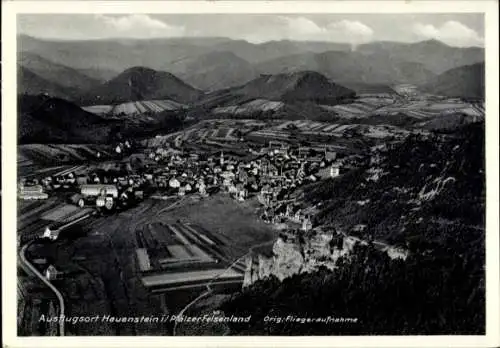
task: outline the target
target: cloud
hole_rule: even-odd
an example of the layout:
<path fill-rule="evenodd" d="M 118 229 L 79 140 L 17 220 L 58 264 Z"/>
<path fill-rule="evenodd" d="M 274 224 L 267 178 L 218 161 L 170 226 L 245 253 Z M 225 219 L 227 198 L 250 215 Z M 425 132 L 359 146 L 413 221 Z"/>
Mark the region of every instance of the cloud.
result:
<path fill-rule="evenodd" d="M 327 25 L 327 29 L 330 36 L 333 40 L 342 40 L 343 38 L 349 42 L 354 44 L 358 43 L 362 43 L 368 41 L 373 37 L 374 33 L 373 29 L 362 23 L 358 21 L 342 20 L 337 22 L 333 22 Z"/>
<path fill-rule="evenodd" d="M 356 44 L 362 43 L 368 41 L 373 37 L 374 33 L 373 29 L 366 25 L 358 21 L 346 20 L 346 19 L 329 23 L 325 25 L 321 25 L 310 19 L 303 17 L 287 17 L 281 16 L 280 18 L 286 26 L 280 31 L 282 36 L 292 40 L 323 40 Z M 275 35 L 281 35 L 278 31 Z"/>
<path fill-rule="evenodd" d="M 482 46 L 484 43 L 484 39 L 476 31 L 457 21 L 447 21 L 439 27 L 429 24 L 416 23 L 413 27 L 413 32 L 420 37 L 428 39 L 436 39 L 450 45 L 459 47 L 470 46 Z"/>
<path fill-rule="evenodd" d="M 286 28 L 289 36 L 299 36 L 301 37 L 306 36 L 323 35 L 324 29 L 319 26 L 313 21 L 307 18 L 303 17 L 281 17 L 286 24 Z"/>
<path fill-rule="evenodd" d="M 135 38 L 166 37 L 182 36 L 185 32 L 185 28 L 181 26 L 176 26 L 170 25 L 160 20 L 151 17 L 145 14 L 134 14 L 122 16 L 112 16 L 99 14 L 94 17 L 105 26 L 108 31 L 107 36 L 123 36 Z"/>

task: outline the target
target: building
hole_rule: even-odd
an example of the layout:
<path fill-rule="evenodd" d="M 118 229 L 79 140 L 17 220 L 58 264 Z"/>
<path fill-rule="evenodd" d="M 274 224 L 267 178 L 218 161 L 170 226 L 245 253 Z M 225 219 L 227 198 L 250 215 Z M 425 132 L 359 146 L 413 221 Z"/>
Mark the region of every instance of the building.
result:
<path fill-rule="evenodd" d="M 41 185 L 25 186 L 24 185 L 20 187 L 20 192 L 23 193 L 43 193 L 43 188 Z"/>
<path fill-rule="evenodd" d="M 51 281 L 63 278 L 62 277 L 62 273 L 57 270 L 53 265 L 49 265 L 45 272 L 45 277 L 50 281 Z"/>
<path fill-rule="evenodd" d="M 169 181 L 169 186 L 172 188 L 179 188 L 180 186 L 180 181 L 175 178 L 171 178 Z"/>
<path fill-rule="evenodd" d="M 26 200 L 41 200 L 48 199 L 48 195 L 47 193 L 33 192 L 21 192 L 18 197 L 21 199 Z"/>
<path fill-rule="evenodd" d="M 312 229 L 312 223 L 309 217 L 307 215 L 305 218 L 304 216 L 302 223 L 302 227 L 301 229 L 305 232 L 310 231 L 308 230 Z"/>
<path fill-rule="evenodd" d="M 340 166 L 338 165 L 333 165 L 328 167 L 322 168 L 316 173 L 316 176 L 322 179 L 331 178 L 332 178 L 336 177 L 340 175 Z"/>
<path fill-rule="evenodd" d="M 336 165 L 332 165 L 330 168 L 330 176 L 332 177 L 336 177 L 340 175 L 340 166 Z"/>
<path fill-rule="evenodd" d="M 116 186 L 115 185 L 101 184 L 95 184 L 93 185 L 82 185 L 81 188 L 81 194 L 86 197 L 105 196 L 110 195 L 114 198 L 118 198 L 118 190 Z"/>
<path fill-rule="evenodd" d="M 20 185 L 18 197 L 21 199 L 26 200 L 35 200 L 46 199 L 48 198 L 48 194 L 43 192 L 43 188 L 41 185 L 37 185 L 29 186 Z"/>

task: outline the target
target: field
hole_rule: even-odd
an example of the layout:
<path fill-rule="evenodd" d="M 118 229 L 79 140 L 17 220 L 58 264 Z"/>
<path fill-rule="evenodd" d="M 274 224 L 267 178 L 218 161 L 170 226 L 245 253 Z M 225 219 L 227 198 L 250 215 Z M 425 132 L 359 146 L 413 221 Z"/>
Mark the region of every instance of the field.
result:
<path fill-rule="evenodd" d="M 206 233 L 211 233 L 207 237 L 221 244 L 221 250 L 230 258 L 235 259 L 243 255 L 253 246 L 273 240 L 277 233 L 272 227 L 259 219 L 256 212 L 259 207 L 257 202 L 253 200 L 249 200 L 235 204 L 234 200 L 227 196 L 223 195 L 216 195 L 197 202 L 188 202 L 172 209 L 171 214 L 182 220 L 188 221 L 191 225 L 195 225 L 200 230 Z"/>
<path fill-rule="evenodd" d="M 258 99 L 245 103 L 241 105 L 237 105 L 224 107 L 218 107 L 213 110 L 213 114 L 231 114 L 240 115 L 249 114 L 257 112 L 276 111 L 284 107 L 285 104 L 282 102 L 265 100 L 263 99 Z"/>
<path fill-rule="evenodd" d="M 401 113 L 419 120 L 423 120 L 452 113 L 463 113 L 469 116 L 484 117 L 484 106 L 479 104 L 469 103 L 454 99 L 445 99 L 436 101 L 430 100 L 418 100 L 404 101 L 400 101 L 388 106 L 383 107 L 376 110 L 376 115 L 387 115 Z"/>
<path fill-rule="evenodd" d="M 468 116 L 481 118 L 484 117 L 484 105 L 480 103 L 469 103 L 456 98 L 449 98 L 432 96 L 420 93 L 416 87 L 411 85 L 393 86 L 399 95 L 361 95 L 352 103 L 333 106 L 321 105 L 326 110 L 336 112 L 337 116 L 343 119 L 350 120 L 356 120 L 384 116 L 404 115 L 404 116 L 415 119 L 416 122 L 453 113 L 462 113 Z"/>
<path fill-rule="evenodd" d="M 333 106 L 322 105 L 321 107 L 329 111 L 335 111 L 339 117 L 343 118 L 348 119 L 366 116 L 374 111 L 383 107 L 391 105 L 396 102 L 397 97 L 393 96 L 385 96 L 381 97 L 369 96 L 361 97 L 354 102 L 349 104 L 345 104 Z"/>
<path fill-rule="evenodd" d="M 173 314 L 206 289 L 204 285 L 213 280 L 217 287 L 232 288 L 243 281 L 244 261 L 233 264 L 235 260 L 247 253 L 251 247 L 264 243 L 273 243 L 276 233 L 270 226 L 261 222 L 255 214 L 256 205 L 251 202 L 237 204 L 229 197 L 218 195 L 201 201 L 188 196 L 178 201 L 173 201 L 147 200 L 127 211 L 104 217 L 94 217 L 77 224 L 60 234 L 59 240 L 49 243 L 37 244 L 30 248 L 28 258 L 32 260 L 47 259 L 66 276 L 56 282 L 66 301 L 66 316 L 105 314 L 117 316 L 157 315 L 162 312 Z M 54 222 L 46 218 L 62 221 L 75 211 L 64 204 L 56 196 L 42 202 L 19 202 L 19 233 L 26 236 L 39 234 L 47 226 Z M 68 334 L 83 335 L 98 332 L 105 335 L 168 334 L 170 328 L 164 324 L 153 325 L 135 324 L 109 324 L 98 327 L 90 325 L 68 325 Z"/>
<path fill-rule="evenodd" d="M 116 105 L 96 105 L 83 107 L 84 110 L 95 114 L 111 116 L 121 116 L 140 115 L 146 113 L 152 114 L 166 111 L 179 110 L 185 106 L 172 100 L 148 100 L 146 101 L 136 101 L 128 102 Z"/>
<path fill-rule="evenodd" d="M 211 142 L 234 142 L 238 141 L 240 137 L 254 130 L 265 127 L 268 123 L 251 119 L 247 120 L 209 120 L 200 122 L 182 131 L 173 133 L 163 136 L 159 136 L 145 140 L 141 143 L 147 147 L 158 147 L 176 140 L 188 143 Z"/>
<path fill-rule="evenodd" d="M 106 145 L 60 144 L 26 144 L 18 146 L 18 166 L 22 175 L 31 173 L 35 170 L 39 170 L 41 165 L 45 167 L 52 165 L 53 166 L 69 163 L 81 163 L 97 159 L 97 153 L 100 152 L 102 158 L 110 157 L 112 152 L 111 147 Z"/>
<path fill-rule="evenodd" d="M 53 196 L 46 200 L 36 201 L 30 201 L 18 200 L 17 219 L 17 232 L 18 236 L 23 243 L 34 239 L 42 235 L 46 227 L 69 222 L 77 219 L 93 211 L 89 208 L 81 209 L 75 206 L 64 203 L 64 199 L 61 197 Z"/>
<path fill-rule="evenodd" d="M 303 135 L 321 136 L 341 138 L 350 135 L 362 135 L 369 138 L 383 138 L 391 136 L 402 136 L 409 133 L 405 130 L 394 126 L 386 125 L 345 124 L 317 122 L 306 120 L 298 121 L 286 121 L 274 127 L 264 129 L 253 132 L 250 135 L 254 137 L 261 137 L 271 140 L 275 139 L 284 140 L 290 140 L 296 136 L 297 132 Z"/>
<path fill-rule="evenodd" d="M 51 225 L 54 221 L 41 218 L 44 215 L 61 207 L 61 201 L 56 197 L 52 197 L 42 201 L 18 201 L 18 205 L 17 230 L 18 236 L 23 243 L 33 239 L 41 235 L 44 231 L 45 227 Z"/>
<path fill-rule="evenodd" d="M 255 205 L 251 203 L 245 206 L 234 205 L 233 201 L 227 197 L 219 195 L 202 201 L 185 201 L 171 211 L 167 216 L 160 215 L 157 222 L 152 222 L 136 230 L 136 241 L 138 248 L 136 252 L 139 268 L 143 274 L 142 280 L 145 287 L 151 287 L 153 291 L 169 291 L 197 287 L 217 278 L 216 284 L 228 284 L 242 281 L 244 270 L 243 259 L 233 265 L 233 261 L 248 252 L 249 248 L 260 243 L 272 241 L 274 237 L 274 232 L 254 215 Z M 223 225 L 215 218 L 219 216 L 222 210 L 234 218 L 225 219 Z M 173 222 L 170 215 L 180 218 Z"/>

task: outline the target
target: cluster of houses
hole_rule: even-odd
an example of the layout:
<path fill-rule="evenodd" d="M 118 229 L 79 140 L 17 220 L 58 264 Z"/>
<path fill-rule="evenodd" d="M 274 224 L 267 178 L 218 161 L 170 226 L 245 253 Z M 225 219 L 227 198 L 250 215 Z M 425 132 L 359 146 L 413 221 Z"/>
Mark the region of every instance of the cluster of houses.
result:
<path fill-rule="evenodd" d="M 244 157 L 221 151 L 213 153 L 195 153 L 170 147 L 161 147 L 146 150 L 140 154 L 140 166 L 133 165 L 131 155 L 121 159 L 112 170 L 96 169 L 82 173 L 69 172 L 55 177 L 47 177 L 36 183 L 31 191 L 38 190 L 36 195 L 55 189 L 77 192 L 84 196 L 73 203 L 83 206 L 82 198 L 89 196 L 94 197 L 102 191 L 102 187 L 115 186 L 117 192 L 112 198 L 125 199 L 155 192 L 157 197 L 183 196 L 192 193 L 208 196 L 220 190 L 226 192 L 236 200 L 243 201 L 255 195 L 264 207 L 264 220 L 271 222 L 287 219 L 303 224 L 305 229 L 310 223 L 308 215 L 290 204 L 284 206 L 283 201 L 287 199 L 290 193 L 303 184 L 340 175 L 342 164 L 336 153 L 327 148 L 319 149 L 308 147 L 290 147 L 281 143 L 272 142 L 257 152 L 253 152 Z M 126 153 L 131 147 L 126 141 L 123 146 Z M 89 195 L 86 191 L 91 190 L 94 194 Z"/>
<path fill-rule="evenodd" d="M 177 194 L 181 196 L 191 192 L 198 192 L 204 195 L 210 194 L 210 190 L 216 188 L 227 192 L 236 199 L 242 201 L 250 196 L 257 195 L 260 202 L 264 205 L 268 206 L 277 201 L 297 187 L 304 183 L 318 180 L 329 177 L 337 177 L 340 173 L 340 165 L 336 160 L 336 152 L 326 151 L 317 153 L 307 148 L 300 148 L 292 149 L 283 145 L 276 147 L 270 146 L 260 153 L 250 155 L 244 158 L 225 153 L 221 151 L 214 154 L 206 154 L 186 153 L 173 149 L 158 148 L 148 154 L 149 159 L 155 162 L 157 169 L 149 174 L 158 188 L 167 190 L 169 194 Z"/>

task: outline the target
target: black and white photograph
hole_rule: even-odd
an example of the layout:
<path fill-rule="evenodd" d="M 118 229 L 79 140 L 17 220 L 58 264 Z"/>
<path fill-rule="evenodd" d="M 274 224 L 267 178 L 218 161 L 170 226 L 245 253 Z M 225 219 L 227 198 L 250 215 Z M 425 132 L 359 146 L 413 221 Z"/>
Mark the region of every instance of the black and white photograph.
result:
<path fill-rule="evenodd" d="M 490 66 L 498 65 L 498 56 L 487 59 L 485 12 L 394 13 L 373 11 L 296 13 L 174 13 L 113 11 L 113 4 L 94 13 L 15 13 L 15 91 L 10 87 L 16 107 L 8 117 L 16 120 L 15 149 L 2 146 L 3 158 L 15 155 L 15 173 L 16 183 L 3 181 L 2 191 L 15 190 L 15 198 L 2 202 L 16 211 L 12 233 L 12 279 L 17 291 L 7 300 L 16 305 L 16 312 L 2 318 L 15 324 L 17 337 L 108 336 L 437 336 L 485 336 L 487 332 L 487 192 L 487 118 L 499 118 L 486 107 L 486 82 Z M 498 245 L 492 257 L 498 267 Z"/>

